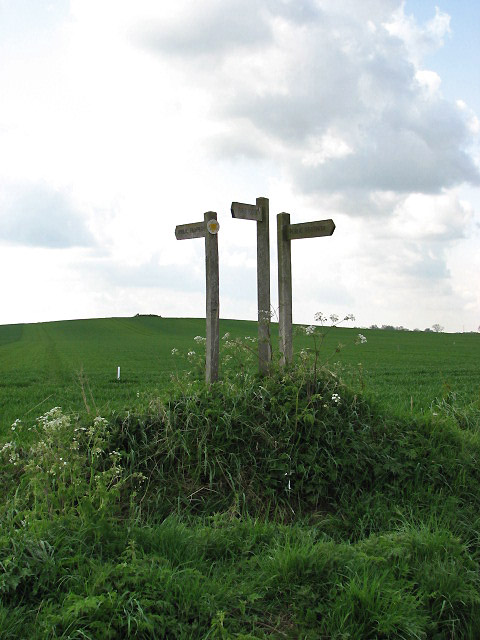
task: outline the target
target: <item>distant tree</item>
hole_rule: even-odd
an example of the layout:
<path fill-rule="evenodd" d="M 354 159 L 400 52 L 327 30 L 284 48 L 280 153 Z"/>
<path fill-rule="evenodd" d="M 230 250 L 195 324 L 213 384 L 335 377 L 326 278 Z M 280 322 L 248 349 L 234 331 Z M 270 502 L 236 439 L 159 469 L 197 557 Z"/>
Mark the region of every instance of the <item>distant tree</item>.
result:
<path fill-rule="evenodd" d="M 432 332 L 432 329 L 428 327 L 423 331 L 428 332 Z"/>
<path fill-rule="evenodd" d="M 368 328 L 373 329 L 378 329 L 378 326 L 375 324 L 373 324 Z M 480 332 L 480 328 L 479 326 L 479 330 Z"/>
<path fill-rule="evenodd" d="M 418 328 L 416 328 L 412 331 L 417 332 L 419 332 L 422 331 Z"/>
<path fill-rule="evenodd" d="M 395 330 L 395 327 L 392 325 L 387 325 L 383 324 L 381 327 L 382 330 Z"/>
<path fill-rule="evenodd" d="M 443 332 L 444 328 L 444 327 L 437 323 L 431 326 L 433 331 L 438 333 L 439 332 Z"/>

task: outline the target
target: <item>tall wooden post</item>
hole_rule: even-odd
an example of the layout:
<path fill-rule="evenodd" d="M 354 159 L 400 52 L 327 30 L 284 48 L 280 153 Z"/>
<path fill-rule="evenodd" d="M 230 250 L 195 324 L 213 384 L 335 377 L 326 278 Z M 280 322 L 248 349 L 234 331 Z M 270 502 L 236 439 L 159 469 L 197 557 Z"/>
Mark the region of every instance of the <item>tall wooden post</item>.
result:
<path fill-rule="evenodd" d="M 336 228 L 332 219 L 296 224 L 290 224 L 290 213 L 279 213 L 277 217 L 278 276 L 279 306 L 279 344 L 281 356 L 281 364 L 285 365 L 291 362 L 293 355 L 292 322 L 292 282 L 291 259 L 291 240 L 327 236 L 331 236 Z"/>
<path fill-rule="evenodd" d="M 213 382 L 218 380 L 219 368 L 219 270 L 218 239 L 217 232 L 210 232 L 209 225 L 218 231 L 217 214 L 214 212 L 206 212 L 204 215 L 205 225 L 207 229 L 205 236 L 206 287 L 206 379 L 207 383 Z M 211 222 L 217 223 L 212 225 Z"/>
<path fill-rule="evenodd" d="M 175 226 L 175 235 L 177 240 L 197 238 L 205 238 L 206 289 L 206 380 L 208 384 L 218 380 L 219 366 L 219 281 L 218 234 L 219 226 L 216 212 L 205 212 L 203 222 L 193 223 Z"/>
<path fill-rule="evenodd" d="M 256 205 L 232 202 L 231 209 L 232 217 L 256 221 L 257 225 L 257 290 L 258 312 L 258 347 L 259 369 L 260 375 L 268 375 L 270 368 L 272 353 L 270 335 L 270 253 L 269 230 L 269 198 L 259 197 L 256 201 Z"/>
<path fill-rule="evenodd" d="M 270 330 L 271 309 L 270 294 L 270 252 L 269 229 L 269 199 L 262 197 L 256 199 L 256 205 L 260 208 L 262 215 L 262 220 L 257 222 L 257 289 L 258 311 L 258 340 L 259 372 L 263 375 L 268 375 L 272 357 Z"/>
<path fill-rule="evenodd" d="M 279 345 L 281 357 L 281 364 L 284 365 L 291 362 L 293 354 L 292 329 L 292 282 L 291 259 L 291 244 L 288 234 L 288 228 L 290 224 L 290 214 L 286 213 L 281 213 L 277 215 L 277 241 L 278 263 L 278 285 L 279 307 Z"/>

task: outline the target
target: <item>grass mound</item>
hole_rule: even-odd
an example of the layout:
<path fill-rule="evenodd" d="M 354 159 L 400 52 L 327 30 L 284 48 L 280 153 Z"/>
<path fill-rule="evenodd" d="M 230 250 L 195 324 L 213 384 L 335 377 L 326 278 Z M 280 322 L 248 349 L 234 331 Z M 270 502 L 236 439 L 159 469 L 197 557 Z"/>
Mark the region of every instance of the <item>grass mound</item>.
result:
<path fill-rule="evenodd" d="M 261 381 L 244 375 L 238 380 L 195 389 L 189 387 L 166 402 L 151 406 L 149 412 L 141 418 L 130 415 L 117 421 L 112 441 L 115 449 L 124 452 L 124 461 L 131 473 L 142 473 L 147 480 L 142 507 L 164 517 L 173 512 L 207 515 L 225 511 L 255 517 L 273 517 L 284 522 L 308 517 L 342 539 L 356 539 L 396 524 L 409 514 L 435 509 L 436 517 L 449 519 L 449 511 L 457 518 L 457 507 L 478 509 L 480 474 L 480 434 L 474 429 L 461 428 L 448 411 L 423 419 L 392 418 L 372 403 L 343 385 L 334 373 L 325 371 L 315 379 L 294 370 Z"/>
<path fill-rule="evenodd" d="M 475 409 L 455 410 L 451 400 L 438 403 L 430 418 L 395 418 L 343 384 L 335 372 L 323 370 L 316 375 L 297 367 L 263 380 L 243 374 L 212 386 L 183 382 L 172 396 L 162 401 L 153 399 L 142 415 L 125 414 L 109 421 L 99 417 L 87 424 L 54 408 L 29 428 L 15 423 L 11 440 L 0 446 L 2 461 L 0 476 L 4 496 L 0 505 L 0 637 L 5 638 L 312 638 L 476 638 L 480 636 L 479 534 L 480 530 L 480 432 Z"/>

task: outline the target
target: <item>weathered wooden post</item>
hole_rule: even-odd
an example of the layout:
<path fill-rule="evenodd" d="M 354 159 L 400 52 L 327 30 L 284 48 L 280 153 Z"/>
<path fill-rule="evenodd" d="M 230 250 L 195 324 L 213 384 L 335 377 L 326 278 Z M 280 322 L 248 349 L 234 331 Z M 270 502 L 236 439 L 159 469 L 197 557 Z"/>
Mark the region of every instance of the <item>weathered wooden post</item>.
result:
<path fill-rule="evenodd" d="M 272 356 L 270 333 L 270 253 L 269 230 L 269 198 L 259 197 L 256 201 L 256 205 L 232 202 L 231 209 L 232 217 L 242 219 L 257 221 L 257 289 L 258 311 L 258 346 L 259 372 L 263 375 L 268 375 Z"/>
<path fill-rule="evenodd" d="M 206 382 L 210 383 L 218 380 L 219 366 L 219 279 L 218 234 L 219 226 L 216 212 L 205 212 L 203 222 L 193 223 L 182 225 L 176 225 L 175 234 L 177 240 L 205 237 L 206 290 Z"/>
<path fill-rule="evenodd" d="M 279 314 L 279 344 L 281 356 L 281 365 L 291 362 L 293 354 L 292 329 L 292 282 L 291 259 L 291 240 L 327 236 L 331 236 L 336 228 L 332 219 L 296 224 L 290 224 L 290 213 L 279 213 L 277 217 L 278 276 Z"/>

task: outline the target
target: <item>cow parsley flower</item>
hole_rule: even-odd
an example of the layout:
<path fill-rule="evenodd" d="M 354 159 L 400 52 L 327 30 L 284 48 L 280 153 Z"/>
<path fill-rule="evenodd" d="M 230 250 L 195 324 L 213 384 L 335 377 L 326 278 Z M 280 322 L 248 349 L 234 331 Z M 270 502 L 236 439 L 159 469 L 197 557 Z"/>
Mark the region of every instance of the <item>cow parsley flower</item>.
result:
<path fill-rule="evenodd" d="M 356 344 L 363 344 L 367 342 L 367 340 L 365 336 L 363 334 L 359 333 L 356 340 Z"/>
<path fill-rule="evenodd" d="M 340 403 L 341 399 L 339 395 L 340 394 L 334 393 L 332 395 L 332 401 L 338 404 Z"/>
<path fill-rule="evenodd" d="M 314 325 L 310 325 L 305 328 L 305 331 L 306 335 L 313 335 L 315 332 L 316 328 Z"/>

